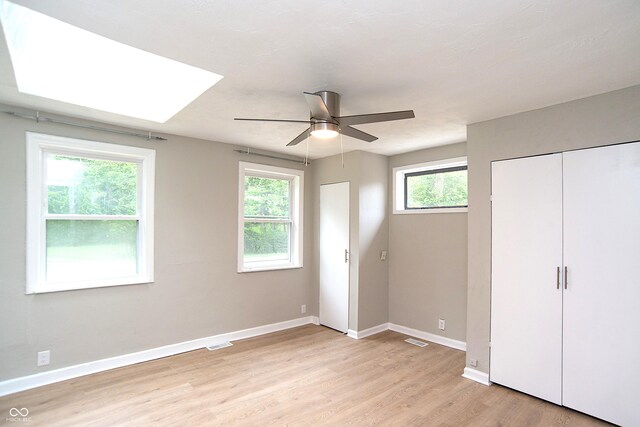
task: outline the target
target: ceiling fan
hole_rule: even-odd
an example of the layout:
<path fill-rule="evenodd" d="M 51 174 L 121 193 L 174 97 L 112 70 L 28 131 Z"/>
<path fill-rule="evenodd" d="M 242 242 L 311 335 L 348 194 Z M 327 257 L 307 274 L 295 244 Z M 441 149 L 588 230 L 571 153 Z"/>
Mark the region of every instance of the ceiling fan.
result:
<path fill-rule="evenodd" d="M 319 138 L 331 138 L 341 134 L 371 143 L 379 138 L 350 126 L 355 125 L 415 118 L 414 110 L 410 110 L 347 116 L 340 116 L 340 94 L 329 91 L 321 91 L 313 93 L 303 92 L 310 109 L 310 120 L 253 119 L 249 118 L 235 118 L 235 120 L 299 123 L 306 123 L 311 126 L 286 145 L 294 146 L 308 138 L 310 134 Z"/>

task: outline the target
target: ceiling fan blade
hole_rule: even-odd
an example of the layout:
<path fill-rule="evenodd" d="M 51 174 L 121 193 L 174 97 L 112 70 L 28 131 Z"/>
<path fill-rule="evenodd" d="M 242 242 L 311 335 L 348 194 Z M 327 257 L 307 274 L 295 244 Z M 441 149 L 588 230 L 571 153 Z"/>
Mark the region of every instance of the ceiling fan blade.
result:
<path fill-rule="evenodd" d="M 308 104 L 312 117 L 316 119 L 325 120 L 330 120 L 332 117 L 324 101 L 321 96 L 313 93 L 304 92 L 304 95 Z"/>
<path fill-rule="evenodd" d="M 243 118 L 234 118 L 234 120 L 245 121 L 257 121 L 272 122 L 276 122 L 297 123 L 311 123 L 311 121 L 307 120 L 291 120 L 271 119 L 263 119 Z"/>
<path fill-rule="evenodd" d="M 368 142 L 372 142 L 378 139 L 378 138 L 374 136 L 356 129 L 349 126 L 344 126 L 340 128 L 340 132 L 344 135 L 361 140 Z"/>
<path fill-rule="evenodd" d="M 308 128 L 305 130 L 299 135 L 295 138 L 289 143 L 288 142 L 287 146 L 292 146 L 296 145 L 305 140 L 309 136 L 310 128 Z"/>
<path fill-rule="evenodd" d="M 340 125 L 353 125 L 397 120 L 415 118 L 414 110 L 404 110 L 406 111 L 401 111 L 380 113 L 357 115 L 338 117 Z"/>

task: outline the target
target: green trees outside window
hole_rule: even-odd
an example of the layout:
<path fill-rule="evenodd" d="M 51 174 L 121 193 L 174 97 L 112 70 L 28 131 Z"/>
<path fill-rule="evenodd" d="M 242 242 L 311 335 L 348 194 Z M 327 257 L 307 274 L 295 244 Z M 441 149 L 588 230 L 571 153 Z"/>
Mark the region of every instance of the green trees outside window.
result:
<path fill-rule="evenodd" d="M 291 181 L 287 179 L 268 178 L 246 175 L 244 185 L 244 255 L 246 261 L 285 260 L 289 259 L 290 254 L 291 210 Z"/>
<path fill-rule="evenodd" d="M 138 231 L 137 208 L 137 195 L 138 167 L 137 163 L 54 155 L 47 159 L 47 199 L 49 216 L 46 220 L 46 257 L 47 261 L 46 276 L 48 281 L 77 280 L 86 280 L 107 275 L 124 277 L 137 274 L 137 241 Z M 109 220 L 106 216 L 130 216 L 130 219 Z M 79 215 L 78 219 L 69 219 L 66 215 Z M 66 216 L 60 219 L 56 214 Z M 101 215 L 101 219 L 91 217 Z"/>
<path fill-rule="evenodd" d="M 57 155 L 49 158 L 48 165 L 48 214 L 117 215 L 135 215 L 137 210 L 137 163 L 104 160 L 76 157 L 61 156 Z"/>
<path fill-rule="evenodd" d="M 467 192 L 467 171 L 466 167 L 455 168 L 434 172 L 418 172 L 405 175 L 405 190 L 406 192 L 405 203 L 405 209 L 417 209 L 451 207 L 465 207 L 468 205 Z"/>

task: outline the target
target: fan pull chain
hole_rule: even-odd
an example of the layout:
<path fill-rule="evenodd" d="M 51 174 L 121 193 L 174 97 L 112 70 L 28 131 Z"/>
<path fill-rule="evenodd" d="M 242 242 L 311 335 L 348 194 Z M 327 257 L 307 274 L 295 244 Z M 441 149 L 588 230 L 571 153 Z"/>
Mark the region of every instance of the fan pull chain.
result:
<path fill-rule="evenodd" d="M 343 137 L 342 132 L 340 132 L 340 136 L 341 154 L 342 167 L 344 170 L 344 158 L 343 141 Z"/>
<path fill-rule="evenodd" d="M 311 137 L 311 135 L 309 131 L 306 140 L 306 151 L 304 163 L 305 166 L 308 166 L 308 159 L 309 145 L 309 141 Z"/>

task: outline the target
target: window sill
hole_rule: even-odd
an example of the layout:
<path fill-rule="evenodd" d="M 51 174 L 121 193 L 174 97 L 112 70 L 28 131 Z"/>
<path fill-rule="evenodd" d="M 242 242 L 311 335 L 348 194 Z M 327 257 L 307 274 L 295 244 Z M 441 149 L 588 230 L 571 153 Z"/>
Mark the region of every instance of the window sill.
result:
<path fill-rule="evenodd" d="M 85 282 L 62 283 L 48 284 L 42 284 L 33 289 L 28 290 L 25 294 L 39 294 L 77 290 L 90 289 L 108 287 L 124 286 L 140 284 L 147 284 L 155 282 L 152 277 L 141 277 L 137 276 L 135 277 L 105 280 Z"/>
<path fill-rule="evenodd" d="M 238 271 L 238 273 L 245 273 L 262 272 L 266 271 L 285 270 L 298 269 L 302 268 L 302 265 L 285 264 L 287 265 L 258 266 L 252 267 L 241 267 Z"/>
<path fill-rule="evenodd" d="M 400 215 L 407 214 L 430 214 L 453 213 L 468 213 L 468 207 L 461 207 L 459 208 L 443 208 L 421 209 L 397 210 L 393 210 L 393 214 L 402 214 Z"/>

